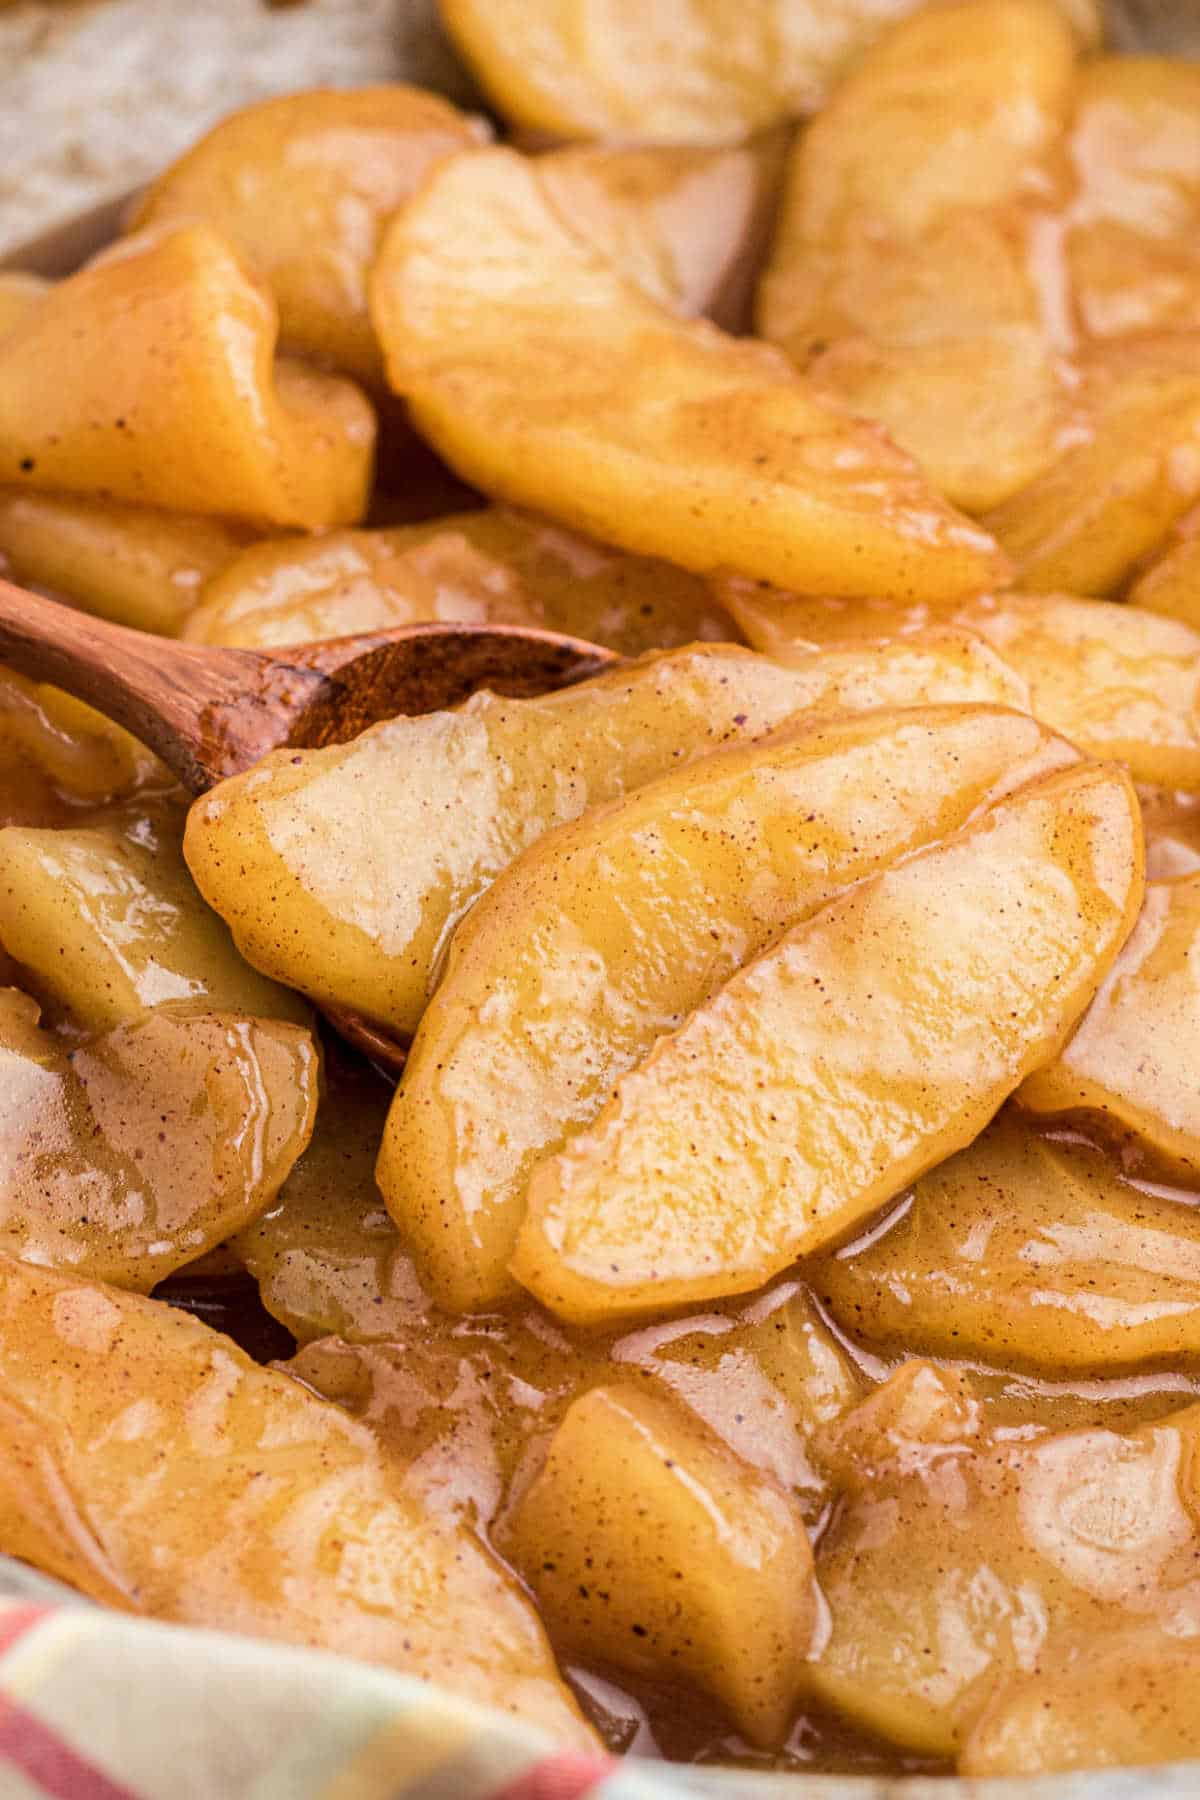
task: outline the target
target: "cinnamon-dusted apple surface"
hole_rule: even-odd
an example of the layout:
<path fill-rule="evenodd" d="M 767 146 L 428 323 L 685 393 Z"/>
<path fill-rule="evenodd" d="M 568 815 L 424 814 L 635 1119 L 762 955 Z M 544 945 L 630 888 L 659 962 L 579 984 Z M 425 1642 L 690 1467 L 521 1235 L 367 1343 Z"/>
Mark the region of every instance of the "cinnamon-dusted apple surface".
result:
<path fill-rule="evenodd" d="M 523 1214 L 526 1189 L 540 1161 L 594 1119 L 617 1082 L 742 966 L 838 893 L 932 840 L 948 836 L 1009 791 L 1073 762 L 1076 753 L 1023 714 L 991 708 L 948 707 L 865 713 L 779 728 L 754 747 L 719 751 L 546 835 L 509 866 L 458 927 L 441 978 L 414 1041 L 383 1139 L 378 1181 L 439 1302 L 457 1312 L 491 1306 L 512 1291 L 507 1269 Z"/>
<path fill-rule="evenodd" d="M 1025 1076 L 1051 1059 L 1097 989 L 1133 925 L 1142 894 L 1142 842 L 1135 792 L 1116 770 L 1088 767 L 1048 777 L 1003 801 L 960 835 L 872 878 L 792 930 L 742 970 L 619 1082 L 597 1120 L 534 1173 L 511 1270 L 551 1311 L 589 1323 L 751 1289 L 791 1262 L 845 1236 L 919 1174 L 970 1142 Z"/>
<path fill-rule="evenodd" d="M 163 1305 L 4 1258 L 0 1259 L 0 1363 L 7 1402 L 1 1423 L 0 1532 L 6 1549 L 101 1601 L 150 1616 L 333 1649 L 425 1679 L 538 1724 L 559 1741 L 592 1747 L 594 1738 L 561 1682 L 535 1614 L 516 1583 L 466 1530 L 439 1521 L 400 1490 L 401 1472 L 367 1431 L 281 1373 L 258 1367 L 224 1336 Z M 88 1495 L 82 1517 L 70 1497 Z M 84 1364 L 98 1379 L 79 1379 Z"/>
<path fill-rule="evenodd" d="M 372 279 L 372 315 L 385 351 L 390 385 L 407 400 L 416 426 L 463 477 L 498 498 L 525 505 L 638 554 L 660 556 L 701 573 L 726 565 L 748 574 L 828 591 L 928 593 L 934 599 L 975 591 L 1001 579 L 1007 566 L 992 539 L 947 505 L 881 431 L 820 397 L 778 352 L 660 308 L 563 222 L 537 179 L 536 166 L 509 149 L 463 154 L 437 170 L 387 232 Z"/>

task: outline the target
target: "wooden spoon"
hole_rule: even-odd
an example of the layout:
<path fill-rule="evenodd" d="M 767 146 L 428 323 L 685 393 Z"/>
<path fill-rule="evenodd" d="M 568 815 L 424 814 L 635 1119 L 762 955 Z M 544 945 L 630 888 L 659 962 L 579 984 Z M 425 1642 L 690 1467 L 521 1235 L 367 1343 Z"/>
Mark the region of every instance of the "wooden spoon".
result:
<path fill-rule="evenodd" d="M 617 660 L 613 652 L 583 640 L 533 628 L 460 624 L 411 625 L 268 653 L 191 645 L 108 623 L 0 580 L 0 661 L 35 680 L 50 681 L 127 729 L 160 756 L 187 789 L 196 794 L 250 767 L 271 749 L 345 743 L 374 722 L 401 714 L 419 714 L 458 704 L 482 685 L 514 697 L 532 695 L 578 682 Z M 404 1064 L 404 1045 L 360 1015 L 324 1009 L 339 1033 L 394 1074 Z"/>

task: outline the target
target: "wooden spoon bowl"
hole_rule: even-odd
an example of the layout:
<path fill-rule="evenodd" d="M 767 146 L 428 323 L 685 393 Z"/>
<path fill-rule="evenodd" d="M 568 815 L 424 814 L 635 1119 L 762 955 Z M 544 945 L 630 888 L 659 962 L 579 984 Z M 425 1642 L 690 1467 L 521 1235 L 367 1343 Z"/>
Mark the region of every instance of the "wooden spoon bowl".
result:
<path fill-rule="evenodd" d="M 191 645 L 111 624 L 0 580 L 0 661 L 32 679 L 51 682 L 125 727 L 158 755 L 187 789 L 196 794 L 250 767 L 273 749 L 316 747 L 346 742 L 380 719 L 423 713 L 458 704 L 481 686 L 516 697 L 543 693 L 584 679 L 618 660 L 613 652 L 587 641 L 533 628 L 460 624 L 411 625 L 268 653 Z M 331 1008 L 325 1014 L 340 1034 L 393 1075 L 403 1066 L 406 1047 L 379 1026 L 358 1015 Z"/>

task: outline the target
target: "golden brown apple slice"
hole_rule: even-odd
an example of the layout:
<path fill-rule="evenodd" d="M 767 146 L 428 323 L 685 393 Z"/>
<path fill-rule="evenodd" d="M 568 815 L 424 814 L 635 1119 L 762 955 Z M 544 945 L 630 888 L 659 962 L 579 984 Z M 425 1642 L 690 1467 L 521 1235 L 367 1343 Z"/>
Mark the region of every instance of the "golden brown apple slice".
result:
<path fill-rule="evenodd" d="M 617 1082 L 746 962 L 839 892 L 924 844 L 946 837 L 1007 792 L 1075 760 L 1076 753 L 1025 715 L 994 708 L 945 708 L 880 712 L 784 727 L 756 746 L 717 752 L 541 838 L 503 873 L 456 930 L 444 971 L 417 1033 L 388 1121 L 377 1169 L 380 1187 L 438 1302 L 456 1312 L 487 1308 L 512 1291 L 508 1269 L 534 1167 L 594 1119 Z"/>
<path fill-rule="evenodd" d="M 1062 452 L 1035 480 L 987 513 L 983 519 L 1010 557 L 1025 589 L 1102 596 L 1117 594 L 1141 560 L 1157 551 L 1172 527 L 1200 498 L 1200 361 L 1194 332 L 1131 337 L 1094 347 L 1080 358 L 1081 381 L 1076 399 L 1077 420 Z"/>
<path fill-rule="evenodd" d="M 1039 1114 L 1094 1114 L 1119 1137 L 1131 1137 L 1193 1184 L 1200 1179 L 1200 1085 L 1196 1077 L 1197 1032 L 1200 1028 L 1200 875 L 1148 885 L 1138 924 L 1080 1026 L 1056 1060 L 1029 1077 L 1018 1094 L 1021 1104 Z"/>
<path fill-rule="evenodd" d="M 167 802 L 151 808 L 144 801 L 110 811 L 84 827 L 45 829 L 11 826 L 0 831 L 0 942 L 22 966 L 30 988 L 90 1030 L 107 1030 L 160 1007 L 193 1012 L 229 1011 L 311 1025 L 311 1011 L 297 994 L 263 977 L 240 958 L 222 921 L 204 904 L 189 876 L 180 849 L 184 820 L 183 806 Z"/>
<path fill-rule="evenodd" d="M 870 48 L 792 151 L 784 208 L 757 304 L 758 327 L 821 386 L 864 416 L 879 419 L 940 490 L 970 511 L 995 505 L 1032 480 L 1055 456 L 1057 438 L 1067 420 L 1067 391 L 1056 358 L 1067 329 L 1048 302 L 1056 290 L 1047 273 L 1059 138 L 1070 116 L 1077 44 L 1062 14 L 1046 0 L 961 0 L 918 10 Z"/>
<path fill-rule="evenodd" d="M 808 703 L 831 700 L 837 686 L 811 657 L 792 670 L 728 646 L 696 647 L 647 658 L 568 689 L 523 701 L 482 692 L 454 711 L 388 721 L 344 747 L 274 754 L 197 802 L 189 815 L 184 853 L 202 895 L 229 924 L 239 949 L 253 966 L 324 1003 L 352 1010 L 407 1034 L 417 1027 L 437 964 L 455 924 L 504 866 L 545 831 L 728 742 L 752 741 Z M 1014 699 L 1004 667 L 958 654 L 936 665 L 955 698 Z M 860 680 L 844 658 L 834 665 L 841 683 Z"/>
<path fill-rule="evenodd" d="M 666 143 L 735 141 L 764 126 L 821 107 L 831 86 L 888 24 L 912 11 L 919 0 L 773 0 L 748 8 L 726 0 L 660 0 L 653 10 L 629 0 L 500 0 L 441 0 L 442 17 L 456 44 L 503 115 L 516 125 L 566 136 L 647 139 Z M 1062 9 L 1090 43 L 1100 34 L 1096 0 L 1062 0 Z"/>
<path fill-rule="evenodd" d="M 1052 1377 L 1095 1374 L 1200 1353 L 1200 1230 L 1192 1207 L 1132 1185 L 1108 1156 L 1087 1144 L 1043 1138 L 1020 1114 L 1006 1109 L 972 1145 L 922 1177 L 902 1200 L 893 1224 L 860 1246 L 852 1244 L 808 1271 L 815 1289 L 840 1325 L 873 1345 L 1026 1369 Z"/>
<path fill-rule="evenodd" d="M 109 1604 L 153 1617 L 332 1650 L 433 1682 L 536 1723 L 559 1739 L 591 1747 L 595 1742 L 560 1681 L 537 1619 L 518 1587 L 468 1532 L 435 1519 L 400 1489 L 401 1468 L 382 1453 L 372 1434 L 280 1372 L 256 1366 L 228 1339 L 173 1308 L 2 1258 L 0 1262 L 0 1444 L 0 1531 L 6 1550 Z"/>
<path fill-rule="evenodd" d="M 96 806 L 131 795 L 148 786 L 170 782 L 163 765 L 132 736 L 89 707 L 48 684 L 35 683 L 7 669 L 0 669 L 0 818 L 4 823 L 61 824 L 77 822 L 81 806 Z"/>
<path fill-rule="evenodd" d="M 527 624 L 564 632 L 631 656 L 699 641 L 737 641 L 738 631 L 698 577 L 658 560 L 633 556 L 509 508 L 491 507 L 418 524 L 261 544 L 235 558 L 205 586 L 203 601 L 189 619 L 183 635 L 195 641 L 266 649 L 426 620 Z"/>
<path fill-rule="evenodd" d="M 1183 1762 L 1200 1758 L 1200 1646 L 1195 1637 L 1169 1637 L 1157 1629 L 1134 1626 L 1066 1647 L 1060 1664 L 1015 1676 L 1002 1684 L 969 1734 L 958 1759 L 959 1770 L 969 1777 L 1030 1776 L 1056 1772 Z"/>
<path fill-rule="evenodd" d="M 596 1388 L 573 1403 L 553 1439 L 543 1468 L 521 1495 L 501 1538 L 505 1552 L 530 1581 L 555 1642 L 651 1679 L 687 1678 L 722 1702 L 749 1741 L 767 1749 L 782 1744 L 791 1723 L 817 1616 L 811 1550 L 801 1517 L 776 1483 L 743 1463 L 684 1408 L 636 1388 L 617 1385 Z"/>
<path fill-rule="evenodd" d="M 1082 326 L 1091 336 L 1110 337 L 1150 331 L 1200 329 L 1200 70 L 1182 58 L 1119 56 L 1095 60 L 1081 68 L 1077 108 L 1068 143 L 1078 187 L 1068 215 L 1065 248 L 1071 288 Z"/>
<path fill-rule="evenodd" d="M 248 529 L 204 515 L 172 513 L 76 495 L 0 489 L 0 558 L 12 580 L 52 590 L 89 611 L 115 622 L 167 636 L 178 635 L 185 619 L 196 605 L 204 583 L 243 549 L 252 535 Z"/>
<path fill-rule="evenodd" d="M 752 961 L 618 1083 L 595 1123 L 534 1172 L 512 1270 L 553 1312 L 583 1323 L 751 1289 L 801 1255 L 836 1241 L 920 1174 L 971 1141 L 1023 1077 L 1052 1058 L 1106 974 L 1135 919 L 1143 887 L 1141 829 L 1134 789 L 1118 771 L 1088 767 L 1049 777 L 1005 800 L 962 834 L 860 884 Z"/>
<path fill-rule="evenodd" d="M 382 360 L 367 311 L 366 278 L 385 224 L 439 159 L 488 139 L 488 127 L 429 91 L 398 83 L 350 89 L 305 91 L 270 98 L 226 116 L 153 182 L 136 204 L 130 222 L 132 229 L 201 221 L 213 227 L 268 281 L 278 304 L 283 348 L 343 371 L 373 386 L 383 385 Z"/>
<path fill-rule="evenodd" d="M 1160 554 L 1130 587 L 1126 599 L 1137 606 L 1178 619 L 1196 629 L 1200 629 L 1200 509 L 1195 509 L 1180 521 Z"/>
<path fill-rule="evenodd" d="M 209 226 L 185 224 L 133 236 L 51 290 L 0 343 L 0 483 L 23 488 L 63 489 L 122 502 L 313 529 L 356 521 L 364 510 L 370 478 L 375 428 L 373 409 L 354 385 L 294 362 L 273 362 L 279 320 L 271 294 Z"/>
<path fill-rule="evenodd" d="M 1125 1631 L 1144 1633 L 1169 1668 L 1182 1631 L 1195 1616 L 1194 1570 L 1200 1542 L 1195 1474 L 1200 1407 L 1132 1428 L 999 1432 L 963 1374 L 910 1362 L 831 1432 L 825 1445 L 844 1497 L 817 1554 L 817 1576 L 830 1610 L 832 1633 L 809 1670 L 814 1695 L 872 1731 L 913 1752 L 954 1757 L 992 1696 L 1009 1676 L 1036 1674 L 1050 1704 L 1059 1678 L 1069 1672 L 1081 1642 L 1117 1642 Z"/>
<path fill-rule="evenodd" d="M 0 989 L 0 1249 L 40 1264 L 65 1268 L 144 1291 L 219 1243 L 268 1206 L 311 1135 L 316 1109 L 320 1054 L 310 1034 L 293 1025 L 215 1011 L 179 1018 L 160 1011 L 69 1046 L 37 1026 L 37 1006 L 24 993 Z"/>
<path fill-rule="evenodd" d="M 932 620 L 977 634 L 1027 683 L 1028 705 L 1035 715 L 1096 757 L 1123 761 L 1136 779 L 1167 788 L 1200 789 L 1200 633 L 1178 619 L 1158 618 L 1136 607 L 1056 594 L 1000 594 L 941 608 L 785 594 L 728 580 L 715 589 L 755 647 L 776 658 L 836 644 L 848 655 L 854 643 L 928 630 Z"/>
<path fill-rule="evenodd" d="M 442 166 L 389 229 L 372 277 L 372 309 L 394 388 L 408 399 L 417 426 L 462 476 L 497 498 L 528 506 L 625 549 L 705 573 L 720 566 L 820 591 L 905 592 L 947 598 L 993 585 L 1005 566 L 990 537 L 948 507 L 880 431 L 819 398 L 777 350 L 666 312 L 563 222 L 529 163 L 511 150 L 467 153 Z"/>
<path fill-rule="evenodd" d="M 0 336 L 4 335 L 27 317 L 51 288 L 50 282 L 34 274 L 12 270 L 0 271 Z"/>

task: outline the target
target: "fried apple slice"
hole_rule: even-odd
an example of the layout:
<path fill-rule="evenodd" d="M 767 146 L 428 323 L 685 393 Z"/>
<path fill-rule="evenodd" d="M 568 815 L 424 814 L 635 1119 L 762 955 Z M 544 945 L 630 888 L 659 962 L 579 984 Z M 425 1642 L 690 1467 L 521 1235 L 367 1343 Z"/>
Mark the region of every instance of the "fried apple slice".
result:
<path fill-rule="evenodd" d="M 129 734 L 86 705 L 47 684 L 36 683 L 0 667 L 0 823 L 58 824 L 78 821 L 80 805 L 95 807 L 169 780 L 161 763 Z"/>
<path fill-rule="evenodd" d="M 1021 587 L 1103 597 L 1118 593 L 1139 562 L 1161 546 L 1171 528 L 1200 498 L 1200 365 L 1195 334 L 1181 332 L 1098 345 L 1080 358 L 1081 383 L 1076 402 L 1076 426 L 1063 453 L 1026 487 L 984 515 L 984 522 L 1011 558 Z"/>
<path fill-rule="evenodd" d="M 652 657 L 554 694 L 520 701 L 481 692 L 455 711 L 389 721 L 342 747 L 276 754 L 197 801 L 190 814 L 183 849 L 203 897 L 229 924 L 239 949 L 253 966 L 316 999 L 356 1011 L 405 1033 L 416 1029 L 436 966 L 455 924 L 505 865 L 545 831 L 728 742 L 752 741 L 806 704 L 836 702 L 840 684 L 860 680 L 841 660 L 831 681 L 814 657 L 792 670 L 727 646 L 693 648 Z M 952 658 L 939 664 L 943 682 L 957 698 L 1012 699 L 1002 667 Z"/>
<path fill-rule="evenodd" d="M 1095 60 L 1081 69 L 1077 109 L 1068 144 L 1078 186 L 1068 217 L 1065 248 L 1072 295 L 1084 331 L 1097 338 L 1151 331 L 1200 330 L 1200 69 L 1183 59 L 1129 55 Z"/>
<path fill-rule="evenodd" d="M 721 148 L 680 145 L 625 147 L 618 145 L 574 145 L 542 155 L 535 165 L 545 193 L 567 226 L 620 268 L 656 301 L 689 317 L 708 316 L 727 331 L 747 330 L 754 283 L 766 253 L 779 197 L 787 134 L 776 130 L 747 143 Z"/>
<path fill-rule="evenodd" d="M 1138 790 L 1145 839 L 1147 879 L 1153 881 L 1167 880 L 1200 872 L 1200 794 L 1142 785 Z"/>
<path fill-rule="evenodd" d="M 1047 303 L 1054 286 L 1043 277 L 1058 140 L 1068 120 L 1074 87 L 1076 42 L 1060 10 L 1046 0 L 963 0 L 917 11 L 874 44 L 792 151 L 784 206 L 757 302 L 758 327 L 822 388 L 863 415 L 879 419 L 940 490 L 970 511 L 994 506 L 1037 476 L 1054 458 L 1067 407 L 1055 353 L 1064 330 Z"/>
<path fill-rule="evenodd" d="M 802 1519 L 776 1483 L 744 1464 L 684 1408 L 628 1386 L 598 1387 L 574 1402 L 554 1436 L 544 1467 L 520 1497 L 501 1539 L 506 1553 L 530 1581 L 555 1642 L 647 1678 L 685 1678 L 717 1698 L 749 1741 L 765 1749 L 781 1746 L 791 1724 L 817 1616 L 811 1552 Z"/>
<path fill-rule="evenodd" d="M 505 0 L 440 0 L 442 17 L 457 46 L 502 114 L 515 125 L 571 137 L 610 137 L 675 143 L 736 141 L 779 120 L 818 110 L 832 86 L 885 26 L 913 10 L 916 0 L 777 0 L 751 8 L 733 6 L 729 0 L 675 0 L 652 11 L 623 0 L 588 5 L 582 0 Z M 1100 33 L 1095 0 L 1063 0 L 1063 9 L 1089 42 Z"/>
<path fill-rule="evenodd" d="M 1146 1634 L 1166 1656 L 1195 1617 L 1194 1568 L 1198 1545 L 1194 1468 L 1200 1408 L 1192 1406 L 1160 1422 L 1122 1431 L 1090 1428 L 1029 1434 L 995 1431 L 962 1373 L 909 1362 L 834 1430 L 826 1446 L 843 1489 L 843 1501 L 820 1547 L 816 1571 L 833 1620 L 830 1637 L 809 1670 L 814 1695 L 873 1732 L 912 1752 L 954 1757 L 993 1694 L 1009 1676 L 1036 1674 L 1049 1688 L 1068 1669 L 1081 1641 L 1108 1642 L 1130 1628 Z"/>
<path fill-rule="evenodd" d="M 154 181 L 137 202 L 129 222 L 132 230 L 201 220 L 213 227 L 269 282 L 278 307 L 283 348 L 328 364 L 376 387 L 383 384 L 382 360 L 368 314 L 365 283 L 385 222 L 408 199 L 437 160 L 488 139 L 488 127 L 429 91 L 399 83 L 351 89 L 302 91 L 264 100 L 228 115 Z"/>
<path fill-rule="evenodd" d="M 699 641 L 737 641 L 738 631 L 699 578 L 662 561 L 632 556 L 507 507 L 491 507 L 418 524 L 262 544 L 234 559 L 207 585 L 202 603 L 190 617 L 183 636 L 195 641 L 266 649 L 426 620 L 528 624 L 565 632 L 631 656 Z"/>
<path fill-rule="evenodd" d="M 852 1244 L 808 1271 L 816 1291 L 840 1325 L 874 1345 L 921 1354 L 957 1357 L 1059 1377 L 1070 1371 L 1085 1376 L 1200 1352 L 1200 1232 L 1192 1208 L 1131 1185 L 1110 1158 L 1087 1144 L 1043 1138 L 1018 1114 L 1005 1109 L 974 1144 L 921 1178 L 903 1199 L 893 1223 L 860 1246 Z"/>
<path fill-rule="evenodd" d="M 1196 509 L 1180 521 L 1161 553 L 1129 588 L 1126 599 L 1141 608 L 1176 618 L 1200 630 L 1200 509 Z"/>
<path fill-rule="evenodd" d="M 1175 619 L 1157 618 L 1135 607 L 1055 594 L 1001 594 L 941 609 L 783 594 L 731 581 L 717 585 L 717 596 L 730 608 L 749 641 L 775 659 L 837 644 L 849 656 L 853 645 L 928 630 L 931 620 L 979 635 L 1027 684 L 1027 706 L 1043 721 L 1098 758 L 1123 761 L 1137 780 L 1172 789 L 1200 789 L 1200 633 Z"/>
<path fill-rule="evenodd" d="M 1052 1058 L 1099 985 L 1134 923 L 1143 885 L 1140 818 L 1131 784 L 1116 770 L 1088 766 L 1049 777 L 1002 801 L 969 830 L 869 879 L 791 931 L 743 969 L 620 1081 L 597 1120 L 533 1174 L 512 1271 L 552 1312 L 581 1323 L 658 1310 L 752 1288 L 797 1258 L 836 1241 L 919 1175 L 971 1141 L 1023 1077 Z"/>
<path fill-rule="evenodd" d="M 819 398 L 776 350 L 667 313 L 562 221 L 530 163 L 511 150 L 464 153 L 439 169 L 388 230 L 372 279 L 372 310 L 394 388 L 408 399 L 416 424 L 459 474 L 493 496 L 530 507 L 613 544 L 703 573 L 719 566 L 823 591 L 927 593 L 943 598 L 993 585 L 1005 566 L 991 539 L 947 506 L 878 430 Z"/>
<path fill-rule="evenodd" d="M 35 1002 L 10 989 L 0 991 L 0 1246 L 7 1253 L 144 1291 L 227 1237 L 268 1205 L 312 1134 L 320 1058 L 311 1035 L 293 1025 L 217 1012 L 178 1018 L 158 1011 L 71 1047 L 38 1028 Z"/>
<path fill-rule="evenodd" d="M 279 323 L 271 294 L 209 226 L 182 225 L 133 236 L 57 286 L 0 343 L 0 483 L 35 489 L 62 489 L 117 501 L 312 529 L 354 522 L 364 510 L 371 469 L 375 417 L 365 397 L 351 384 L 290 361 L 272 362 Z"/>
<path fill-rule="evenodd" d="M 284 1374 L 257 1366 L 228 1339 L 173 1308 L 3 1259 L 0 1264 L 0 1373 L 6 1401 L 0 1412 L 0 1541 L 4 1549 L 104 1602 L 149 1616 L 331 1650 L 433 1682 L 536 1723 L 561 1740 L 592 1748 L 595 1741 L 560 1682 L 537 1618 L 516 1585 L 468 1532 L 437 1520 L 400 1491 L 399 1470 L 367 1431 Z"/>
<path fill-rule="evenodd" d="M 74 495 L 0 489 L 0 559 L 11 579 L 55 591 L 74 604 L 113 622 L 175 637 L 198 600 L 204 583 L 245 547 L 252 533 L 236 524 L 200 515 L 171 513 Z"/>
<path fill-rule="evenodd" d="M 438 1302 L 454 1312 L 485 1309 L 513 1291 L 508 1271 L 534 1167 L 594 1119 L 617 1082 L 746 962 L 839 892 L 924 844 L 945 837 L 1007 792 L 1075 760 L 1075 752 L 1024 715 L 992 708 L 946 708 L 881 712 L 783 728 L 756 746 L 721 751 L 547 835 L 510 865 L 457 928 L 443 974 L 416 1035 L 389 1117 L 377 1167 L 380 1187 Z"/>
<path fill-rule="evenodd" d="M 1058 1115 L 1079 1112 L 1095 1115 L 1120 1137 L 1131 1137 L 1193 1184 L 1200 1180 L 1200 1091 L 1196 1079 L 1195 1045 L 1200 1021 L 1200 875 L 1149 884 L 1137 926 L 1074 1036 L 1056 1059 L 1024 1082 L 1017 1099 L 1037 1114 Z"/>
<path fill-rule="evenodd" d="M 351 1068 L 331 1044 L 327 1053 L 325 1087 L 311 1140 L 270 1207 L 237 1234 L 231 1247 L 258 1284 L 262 1304 L 303 1344 L 329 1335 L 349 1342 L 400 1341 L 428 1323 L 432 1314 L 413 1262 L 385 1208 L 373 1174 L 391 1096 L 391 1086 L 365 1066 Z"/>
<path fill-rule="evenodd" d="M 1033 1776 L 1045 1773 L 1182 1762 L 1200 1758 L 1200 1647 L 1195 1638 L 1171 1638 L 1156 1630 L 1132 1626 L 1097 1641 L 1085 1639 L 1065 1651 L 1062 1665 L 1017 1676 L 1004 1683 L 969 1734 L 957 1763 L 961 1772 L 968 1777 Z"/>

